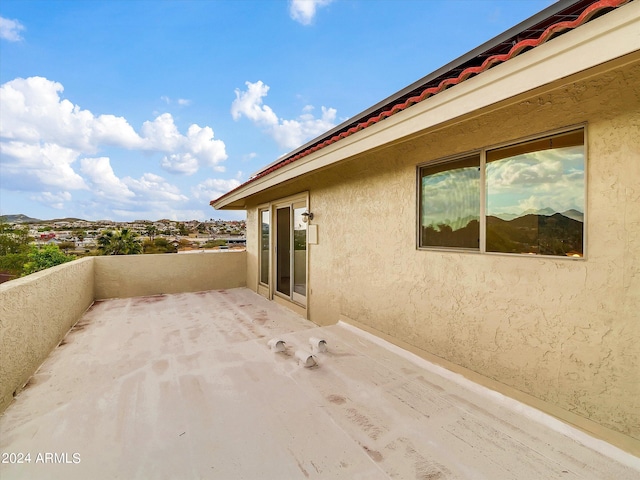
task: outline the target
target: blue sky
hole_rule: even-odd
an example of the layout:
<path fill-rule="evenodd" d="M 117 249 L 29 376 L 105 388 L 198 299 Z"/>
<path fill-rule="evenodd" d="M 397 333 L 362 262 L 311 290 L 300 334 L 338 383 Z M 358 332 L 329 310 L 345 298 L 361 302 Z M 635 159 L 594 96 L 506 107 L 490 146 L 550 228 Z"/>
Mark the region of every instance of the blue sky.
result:
<path fill-rule="evenodd" d="M 275 159 L 392 94 L 548 6 L 550 0 L 145 0 L 3 0 L 0 6 L 0 213 L 21 213 L 43 219 L 70 217 L 124 221 L 139 219 L 242 219 L 245 212 L 214 211 L 208 202 L 247 180 L 250 175 Z"/>

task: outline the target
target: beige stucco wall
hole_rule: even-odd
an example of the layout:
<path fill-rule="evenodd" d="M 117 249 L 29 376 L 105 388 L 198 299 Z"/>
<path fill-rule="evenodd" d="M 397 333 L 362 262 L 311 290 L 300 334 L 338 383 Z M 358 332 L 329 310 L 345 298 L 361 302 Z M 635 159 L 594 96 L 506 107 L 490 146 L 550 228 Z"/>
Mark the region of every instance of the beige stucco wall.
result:
<path fill-rule="evenodd" d="M 248 266 L 257 269 L 256 205 L 302 191 L 310 191 L 310 207 L 319 230 L 319 244 L 310 246 L 309 318 L 320 325 L 342 320 L 353 321 L 483 377 L 509 392 L 521 392 L 561 418 L 587 420 L 583 427 L 601 426 L 614 432 L 619 444 L 629 440 L 637 453 L 640 437 L 640 86 L 640 64 L 636 61 L 631 65 L 566 80 L 439 127 L 399 143 L 338 164 L 250 198 L 248 242 Z M 587 259 L 577 260 L 416 250 L 416 165 L 428 161 L 585 122 L 587 126 L 588 167 L 587 218 Z"/>
<path fill-rule="evenodd" d="M 264 295 L 264 293 L 258 291 L 259 279 L 259 234 L 255 232 L 260 232 L 260 226 L 257 209 L 253 209 L 252 211 L 247 211 L 246 224 L 246 232 L 253 232 L 253 235 L 247 235 L 246 244 L 247 242 L 246 255 L 246 286 Z"/>
<path fill-rule="evenodd" d="M 246 251 L 227 251 L 214 253 L 138 255 L 101 257 L 95 257 L 96 299 L 133 297 L 139 296 L 211 290 L 216 289 L 241 287 L 246 285 Z"/>
<path fill-rule="evenodd" d="M 94 266 L 92 258 L 85 258 L 61 265 L 24 277 L 0 284 L 0 413 L 12 401 L 14 392 L 20 391 L 27 381 L 94 300 Z"/>

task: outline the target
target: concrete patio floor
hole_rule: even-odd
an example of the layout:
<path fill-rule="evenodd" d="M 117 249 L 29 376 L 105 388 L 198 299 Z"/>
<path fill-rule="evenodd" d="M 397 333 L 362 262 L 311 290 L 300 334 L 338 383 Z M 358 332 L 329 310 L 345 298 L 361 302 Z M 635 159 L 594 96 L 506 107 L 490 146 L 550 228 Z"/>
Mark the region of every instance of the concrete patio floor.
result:
<path fill-rule="evenodd" d="M 30 464 L 0 464 L 0 479 L 320 479 L 331 478 L 358 479 L 640 479 L 640 460 L 515 402 L 483 388 L 345 324 L 321 328 L 244 288 L 229 290 L 97 301 L 52 354 L 0 419 L 0 452 L 30 455 Z M 315 354 L 319 365 L 308 369 L 298 364 L 295 350 L 308 347 L 310 336 L 326 339 L 328 352 Z M 288 349 L 276 354 L 267 344 L 272 338 L 283 338 Z"/>

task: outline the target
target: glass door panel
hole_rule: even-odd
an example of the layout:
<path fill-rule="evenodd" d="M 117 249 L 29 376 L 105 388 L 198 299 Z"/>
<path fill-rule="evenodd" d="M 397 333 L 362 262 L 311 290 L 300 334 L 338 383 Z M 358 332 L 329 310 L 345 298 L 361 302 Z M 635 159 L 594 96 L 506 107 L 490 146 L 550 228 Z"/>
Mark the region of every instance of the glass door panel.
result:
<path fill-rule="evenodd" d="M 285 207 L 283 208 L 277 208 L 276 213 L 277 230 L 276 247 L 276 290 L 281 293 L 287 296 L 291 296 L 291 269 L 292 265 L 291 258 L 292 254 L 291 249 L 291 238 L 292 234 L 291 227 L 291 207 Z"/>
<path fill-rule="evenodd" d="M 305 203 L 301 204 L 294 204 L 293 231 L 293 242 L 294 246 L 293 253 L 293 293 L 292 298 L 301 303 L 305 303 L 307 285 L 307 223 L 302 220 L 305 218 L 302 214 L 306 211 Z"/>
<path fill-rule="evenodd" d="M 260 246 L 261 244 L 260 257 L 260 282 L 267 285 L 269 284 L 269 261 L 270 239 L 270 214 L 269 210 L 262 210 L 260 213 L 261 233 Z"/>

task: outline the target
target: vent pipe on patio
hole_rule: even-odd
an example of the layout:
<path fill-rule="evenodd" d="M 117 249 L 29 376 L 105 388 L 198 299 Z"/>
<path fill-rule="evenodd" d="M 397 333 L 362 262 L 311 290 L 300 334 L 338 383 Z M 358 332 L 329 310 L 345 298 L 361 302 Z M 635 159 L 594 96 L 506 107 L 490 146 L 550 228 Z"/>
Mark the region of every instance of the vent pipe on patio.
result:
<path fill-rule="evenodd" d="M 302 350 L 297 350 L 295 354 L 296 358 L 298 359 L 298 363 L 307 368 L 313 367 L 318 364 L 314 356 L 310 353 L 306 351 Z"/>

